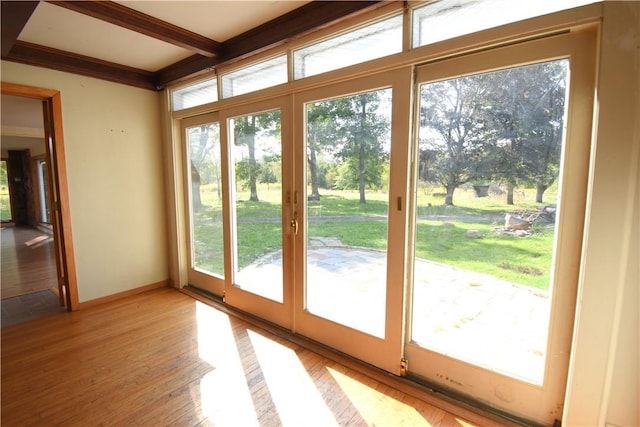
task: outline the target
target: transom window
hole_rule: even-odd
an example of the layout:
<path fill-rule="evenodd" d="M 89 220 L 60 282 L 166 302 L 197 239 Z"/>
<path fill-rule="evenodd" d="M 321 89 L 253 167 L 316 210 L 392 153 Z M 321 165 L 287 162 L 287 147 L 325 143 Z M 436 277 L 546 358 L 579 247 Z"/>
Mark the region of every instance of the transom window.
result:
<path fill-rule="evenodd" d="M 177 111 L 204 104 L 214 102 L 218 100 L 217 85 L 217 80 L 216 77 L 174 90 L 172 94 L 173 111 Z"/>
<path fill-rule="evenodd" d="M 438 0 L 413 10 L 412 47 L 418 47 L 487 29 L 530 18 L 595 2 L 595 0 L 547 0 L 525 1 L 501 0 Z"/>
<path fill-rule="evenodd" d="M 293 54 L 294 70 L 294 78 L 298 79 L 337 69 L 400 52 L 402 51 L 402 16 L 398 15 L 387 19 L 370 24 L 301 49 L 295 50 Z"/>
<path fill-rule="evenodd" d="M 172 91 L 172 108 L 176 111 L 217 101 L 219 83 L 221 96 L 225 99 L 286 83 L 290 80 L 288 66 L 292 68 L 292 80 L 301 79 L 402 52 L 403 48 L 403 34 L 410 31 L 411 47 L 416 48 L 506 24 L 600 1 L 596 0 L 542 0 L 522 2 L 511 0 L 434 0 L 424 5 L 412 8 L 411 27 L 404 27 L 403 15 L 399 14 L 369 23 L 306 46 L 252 64 L 223 74 L 220 79 L 213 78 Z"/>
<path fill-rule="evenodd" d="M 222 75 L 222 97 L 227 98 L 251 92 L 284 83 L 288 82 L 287 71 L 287 55 L 281 55 L 274 58 L 256 63 L 247 67 L 236 70 L 226 74 Z"/>

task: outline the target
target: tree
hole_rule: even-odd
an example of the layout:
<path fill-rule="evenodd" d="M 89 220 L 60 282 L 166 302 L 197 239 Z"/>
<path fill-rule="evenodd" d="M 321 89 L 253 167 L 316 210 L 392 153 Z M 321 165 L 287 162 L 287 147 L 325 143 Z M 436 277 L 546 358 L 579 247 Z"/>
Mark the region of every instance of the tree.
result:
<path fill-rule="evenodd" d="M 272 170 L 268 165 L 264 165 L 266 166 L 262 169 L 261 178 L 262 182 L 267 184 L 267 186 L 270 184 L 275 183 L 277 182 L 277 178 L 275 174 Z"/>
<path fill-rule="evenodd" d="M 486 102 L 489 88 L 487 74 L 481 74 L 422 85 L 421 94 L 420 119 L 421 130 L 420 135 L 420 150 L 423 155 L 421 162 L 423 177 L 428 181 L 438 182 L 446 189 L 445 205 L 453 205 L 453 197 L 455 189 L 468 182 L 486 176 L 489 170 L 489 159 L 484 138 L 488 131 L 487 124 Z"/>
<path fill-rule="evenodd" d="M 567 61 L 562 60 L 537 65 L 531 70 L 532 78 L 538 83 L 532 88 L 532 93 L 529 99 L 533 101 L 530 116 L 530 122 L 532 126 L 527 146 L 526 159 L 525 163 L 530 175 L 530 181 L 536 186 L 536 202 L 542 203 L 544 193 L 559 177 L 561 148 L 563 135 L 566 89 Z"/>
<path fill-rule="evenodd" d="M 389 116 L 379 113 L 380 104 L 390 95 L 390 90 L 382 90 L 313 103 L 307 107 L 307 147 L 309 174 L 312 190 L 309 198 L 319 200 L 319 162 L 318 153 L 330 154 L 344 163 L 335 170 L 340 174 L 335 178 L 336 187 L 358 189 L 360 194 L 360 203 L 366 203 L 365 191 L 367 187 L 380 188 L 384 165 L 388 155 L 388 148 L 390 121 Z"/>
<path fill-rule="evenodd" d="M 563 123 L 566 71 L 566 59 L 471 76 L 423 85 L 421 93 L 420 177 L 428 181 L 441 183 L 446 189 L 445 205 L 453 205 L 453 193 L 458 186 L 474 180 L 497 179 L 507 184 L 507 204 L 513 204 L 513 193 L 516 186 L 522 184 L 534 185 L 537 189 L 536 200 L 541 203 L 544 191 L 557 180 Z"/>
<path fill-rule="evenodd" d="M 542 203 L 544 191 L 554 183 L 559 173 L 559 161 L 562 135 L 566 82 L 566 60 L 561 60 L 531 65 L 493 73 L 493 86 L 490 103 L 493 127 L 497 130 L 494 134 L 495 143 L 494 176 L 507 183 L 507 204 L 513 204 L 513 189 L 518 183 L 522 183 L 535 186 L 537 190 L 536 201 Z"/>
<path fill-rule="evenodd" d="M 242 159 L 236 163 L 236 176 L 241 180 L 246 182 L 250 190 L 250 201 L 259 201 L 257 193 L 257 178 L 258 170 L 255 158 L 255 145 L 256 123 L 256 116 L 245 116 L 241 118 L 234 119 L 235 145 L 246 145 L 248 150 L 248 159 Z"/>
<path fill-rule="evenodd" d="M 307 105 L 307 160 L 311 193 L 308 198 L 316 201 L 320 199 L 319 185 L 321 180 L 320 173 L 318 154 L 324 152 L 335 152 L 335 146 L 342 137 L 340 135 L 340 123 L 344 121 L 344 118 L 352 114 L 349 104 L 343 98 L 333 100 L 321 101 Z"/>
<path fill-rule="evenodd" d="M 523 108 L 523 87 L 527 84 L 521 80 L 523 76 L 522 68 L 514 68 L 507 70 L 499 71 L 491 74 L 491 89 L 488 102 L 490 103 L 489 113 L 492 118 L 491 127 L 495 130 L 493 134 L 494 144 L 492 158 L 492 178 L 505 182 L 507 187 L 506 196 L 506 204 L 514 205 L 514 190 L 519 183 L 526 179 L 526 172 L 523 166 L 525 140 L 523 140 L 524 123 L 521 117 Z"/>
<path fill-rule="evenodd" d="M 218 160 L 219 150 L 216 154 L 216 146 L 219 142 L 219 131 L 217 125 L 210 124 L 189 128 L 188 132 L 191 188 L 191 202 L 194 209 L 198 210 L 202 208 L 200 189 L 203 181 L 203 175 L 202 171 L 206 169 L 211 170 L 213 178 L 217 180 L 218 198 L 220 195 L 219 158 Z"/>
<path fill-rule="evenodd" d="M 380 91 L 360 94 L 348 98 L 350 105 L 351 114 L 345 117 L 345 122 L 343 128 L 345 142 L 337 154 L 347 165 L 352 177 L 357 179 L 357 187 L 359 191 L 359 203 L 366 203 L 365 191 L 367 187 L 379 188 L 382 184 L 381 179 L 388 154 L 384 142 L 389 140 L 389 118 L 381 114 L 378 114 L 382 93 Z"/>
<path fill-rule="evenodd" d="M 8 181 L 7 166 L 6 161 L 2 161 L 1 163 L 0 161 L 0 187 L 3 191 L 8 188 Z"/>
<path fill-rule="evenodd" d="M 280 129 L 280 110 L 276 110 L 255 115 L 249 115 L 233 119 L 235 145 L 247 147 L 248 158 L 237 161 L 236 168 L 236 176 L 246 184 L 250 191 L 250 201 L 258 202 L 257 184 L 260 171 L 260 167 L 256 160 L 256 136 L 277 136 L 279 139 Z"/>

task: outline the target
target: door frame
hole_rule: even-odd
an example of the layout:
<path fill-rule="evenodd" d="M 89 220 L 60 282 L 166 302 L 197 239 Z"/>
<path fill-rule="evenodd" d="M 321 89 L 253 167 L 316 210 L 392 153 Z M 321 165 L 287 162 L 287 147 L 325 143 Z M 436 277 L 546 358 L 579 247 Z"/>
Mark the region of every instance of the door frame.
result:
<path fill-rule="evenodd" d="M 66 305 L 68 311 L 75 311 L 79 309 L 79 305 L 77 281 L 71 225 L 69 196 L 63 134 L 61 94 L 58 90 L 35 87 L 5 82 L 1 82 L 0 91 L 3 94 L 37 99 L 43 101 L 43 112 L 47 154 L 47 158 L 52 160 L 48 170 L 50 186 L 54 188 L 55 192 L 50 192 L 52 216 L 52 221 L 54 235 L 57 271 L 61 305 Z"/>
<path fill-rule="evenodd" d="M 293 252 L 293 235 L 291 221 L 293 217 L 294 204 L 291 200 L 293 172 L 292 160 L 293 144 L 292 128 L 293 124 L 292 98 L 288 94 L 219 110 L 223 187 L 227 203 L 223 207 L 225 238 L 225 302 L 233 307 L 252 314 L 285 328 L 291 330 L 293 322 L 293 307 L 296 302 L 293 289 L 293 271 L 295 263 Z M 230 137 L 229 120 L 236 117 L 255 114 L 279 109 L 281 116 L 281 152 L 282 160 L 281 171 L 282 177 L 281 202 L 283 301 L 279 302 L 251 292 L 236 285 L 235 256 L 236 248 L 235 213 L 230 209 L 236 198 L 234 186 L 235 174 L 232 155 L 232 143 Z"/>
<path fill-rule="evenodd" d="M 217 275 L 212 275 L 200 270 L 194 268 L 194 262 L 193 255 L 195 251 L 193 244 L 193 239 L 194 227 L 190 204 L 192 195 L 191 182 L 191 178 L 185 174 L 183 181 L 184 201 L 184 213 L 186 238 L 187 274 L 188 284 L 221 298 L 224 297 L 226 270 L 221 278 Z M 187 130 L 190 128 L 213 123 L 219 123 L 218 112 L 211 113 L 194 116 L 183 119 L 180 124 L 183 169 L 188 175 L 190 170 L 189 161 L 189 152 Z M 224 199 L 227 190 L 223 188 L 223 207 L 227 203 Z M 218 142 L 222 150 L 222 140 Z M 222 155 L 220 151 L 221 161 L 222 163 Z"/>
<path fill-rule="evenodd" d="M 586 217 L 594 96 L 596 61 L 596 32 L 588 29 L 580 32 L 556 35 L 471 54 L 416 67 L 416 92 L 421 84 L 558 59 L 570 59 L 567 98 L 565 142 L 561 158 L 562 171 L 558 182 L 562 196 L 553 251 L 552 285 L 555 289 L 550 304 L 550 314 L 545 367 L 542 384 L 537 384 L 458 359 L 411 342 L 412 286 L 407 287 L 407 300 L 405 354 L 410 366 L 409 376 L 468 400 L 478 401 L 523 419 L 547 424 L 561 418 L 569 369 L 569 356 L 571 351 L 580 268 L 580 261 Z M 413 255 L 407 258 L 407 270 L 413 277 Z M 412 217 L 415 218 L 415 196 L 412 196 Z M 419 111 L 419 96 L 415 96 L 415 111 Z M 415 219 L 409 224 L 415 236 Z M 416 186 L 414 170 L 412 188 Z M 408 253 L 415 253 L 413 245 Z"/>
<path fill-rule="evenodd" d="M 382 73 L 376 73 L 363 77 L 357 77 L 327 86 L 317 87 L 294 93 L 294 111 L 296 123 L 302 123 L 294 129 L 294 139 L 300 143 L 295 149 L 295 191 L 299 196 L 296 205 L 301 232 L 294 237 L 295 279 L 294 331 L 395 375 L 403 374 L 403 298 L 406 279 L 403 269 L 406 255 L 408 182 L 409 176 L 409 153 L 411 126 L 411 103 L 413 66 L 405 66 Z M 311 102 L 342 97 L 389 87 L 392 91 L 391 123 L 391 153 L 389 185 L 387 232 L 387 261 L 385 299 L 385 331 L 383 339 L 312 313 L 306 308 L 307 236 L 306 159 L 306 130 L 305 105 Z"/>

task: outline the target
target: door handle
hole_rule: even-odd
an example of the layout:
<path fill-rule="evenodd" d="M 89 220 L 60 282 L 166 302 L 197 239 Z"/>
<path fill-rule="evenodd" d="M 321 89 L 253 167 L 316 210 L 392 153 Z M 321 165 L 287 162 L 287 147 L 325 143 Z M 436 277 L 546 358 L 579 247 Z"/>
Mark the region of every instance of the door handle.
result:
<path fill-rule="evenodd" d="M 298 224 L 297 213 L 294 213 L 294 217 L 295 218 L 291 219 L 290 224 L 293 229 L 294 235 L 297 235 L 298 233 Z"/>

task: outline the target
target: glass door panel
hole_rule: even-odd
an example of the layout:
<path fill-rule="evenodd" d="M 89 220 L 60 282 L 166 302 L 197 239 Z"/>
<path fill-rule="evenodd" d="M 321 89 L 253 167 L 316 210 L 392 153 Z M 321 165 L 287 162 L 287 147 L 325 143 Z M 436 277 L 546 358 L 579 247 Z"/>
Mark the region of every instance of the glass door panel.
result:
<path fill-rule="evenodd" d="M 310 103 L 306 104 L 307 152 L 307 192 L 306 297 L 306 309 L 311 313 L 380 338 L 384 338 L 385 328 L 388 205 L 391 113 L 391 89 L 383 89 L 344 97 Z"/>
<path fill-rule="evenodd" d="M 50 206 L 49 189 L 47 164 L 46 160 L 38 160 L 37 165 L 38 187 L 38 194 L 40 205 L 40 222 L 50 224 Z"/>
<path fill-rule="evenodd" d="M 408 150 L 412 69 L 408 67 L 307 91 L 296 95 L 294 107 L 304 118 L 303 126 L 296 128 L 296 139 L 306 142 L 296 153 L 295 196 L 293 218 L 300 223 L 295 239 L 295 302 L 294 311 L 296 332 L 392 373 L 400 374 L 402 351 L 402 314 L 407 211 L 405 203 L 408 192 Z"/>
<path fill-rule="evenodd" d="M 427 191 L 418 193 L 414 271 L 412 341 L 444 354 L 537 384 L 542 384 L 548 332 L 553 268 L 552 258 L 556 232 L 556 213 L 561 202 L 558 192 L 560 156 L 564 134 L 568 60 L 565 59 L 425 84 L 420 85 L 420 127 L 419 131 L 420 169 L 417 185 Z"/>
<path fill-rule="evenodd" d="M 255 114 L 233 117 L 228 122 L 230 146 L 234 176 L 232 187 L 233 200 L 232 215 L 234 222 L 235 244 L 233 285 L 243 290 L 280 303 L 283 303 L 283 279 L 282 176 L 281 114 L 279 109 Z"/>
<path fill-rule="evenodd" d="M 416 165 L 413 182 L 414 199 L 412 281 L 406 350 L 411 373 L 524 418 L 546 424 L 560 418 L 567 372 L 571 329 L 576 292 L 586 184 L 588 141 L 589 123 L 589 113 L 571 107 L 572 91 L 588 90 L 589 72 L 581 74 L 579 65 L 587 57 L 573 49 L 569 36 L 550 39 L 461 58 L 419 68 L 416 92 Z M 550 57 L 565 59 L 541 60 L 539 51 Z M 505 69 L 514 63 L 528 64 Z M 571 175 L 565 172 L 571 164 Z"/>
<path fill-rule="evenodd" d="M 220 128 L 218 121 L 209 121 L 203 118 L 196 118 L 184 126 L 184 136 L 186 140 L 185 155 L 186 178 L 187 210 L 189 229 L 189 284 L 222 296 L 225 273 L 224 261 L 223 202 Z"/>
<path fill-rule="evenodd" d="M 223 140 L 227 141 L 225 158 L 229 165 L 229 233 L 230 237 L 227 247 L 227 267 L 231 274 L 227 278 L 225 290 L 225 300 L 227 304 L 286 328 L 292 328 L 293 280 L 292 228 L 290 224 L 292 208 L 292 176 L 291 97 L 282 97 L 241 106 L 223 111 L 221 120 Z"/>

